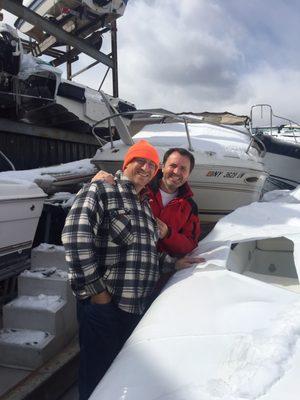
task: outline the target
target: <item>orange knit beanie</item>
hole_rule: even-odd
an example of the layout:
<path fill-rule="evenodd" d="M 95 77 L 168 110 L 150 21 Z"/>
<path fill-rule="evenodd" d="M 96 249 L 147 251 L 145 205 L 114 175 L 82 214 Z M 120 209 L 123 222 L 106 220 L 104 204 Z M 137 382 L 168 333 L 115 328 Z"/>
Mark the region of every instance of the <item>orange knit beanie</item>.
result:
<path fill-rule="evenodd" d="M 159 159 L 159 155 L 157 151 L 150 143 L 145 140 L 140 140 L 140 141 L 131 146 L 127 152 L 125 156 L 124 162 L 123 165 L 123 171 L 130 162 L 135 158 L 144 158 L 148 160 L 151 160 L 156 166 L 156 173 L 158 169 L 160 161 Z"/>

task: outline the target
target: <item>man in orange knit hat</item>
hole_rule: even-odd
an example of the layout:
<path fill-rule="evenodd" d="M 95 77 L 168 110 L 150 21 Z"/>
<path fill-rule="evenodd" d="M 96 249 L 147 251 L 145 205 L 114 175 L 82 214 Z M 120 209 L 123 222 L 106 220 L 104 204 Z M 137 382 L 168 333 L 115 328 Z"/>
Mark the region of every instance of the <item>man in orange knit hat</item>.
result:
<path fill-rule="evenodd" d="M 159 236 L 157 224 L 148 202 L 145 187 L 155 175 L 159 166 L 159 156 L 155 148 L 146 141 L 142 140 L 130 147 L 125 157 L 122 171 L 118 171 L 115 176 L 115 186 L 102 181 L 97 181 L 86 185 L 78 194 L 67 218 L 62 237 L 66 252 L 66 259 L 69 265 L 69 277 L 72 289 L 77 298 L 77 306 L 79 326 L 80 358 L 79 385 L 80 400 L 86 400 L 104 374 L 141 317 L 148 305 L 157 282 L 162 272 L 185 268 L 200 261 L 199 258 L 184 257 L 178 260 L 164 253 L 158 253 L 156 247 Z"/>

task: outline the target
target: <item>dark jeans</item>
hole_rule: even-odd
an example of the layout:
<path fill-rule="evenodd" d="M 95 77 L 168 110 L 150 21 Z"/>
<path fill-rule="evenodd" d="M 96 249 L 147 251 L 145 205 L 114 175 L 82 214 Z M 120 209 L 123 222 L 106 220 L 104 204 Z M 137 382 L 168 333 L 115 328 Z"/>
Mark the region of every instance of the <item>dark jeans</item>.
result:
<path fill-rule="evenodd" d="M 96 386 L 103 376 L 139 321 L 140 316 L 122 311 L 112 302 L 107 304 L 91 304 L 89 300 L 77 301 L 77 316 L 79 324 L 80 363 L 79 370 L 79 400 L 87 400 Z"/>

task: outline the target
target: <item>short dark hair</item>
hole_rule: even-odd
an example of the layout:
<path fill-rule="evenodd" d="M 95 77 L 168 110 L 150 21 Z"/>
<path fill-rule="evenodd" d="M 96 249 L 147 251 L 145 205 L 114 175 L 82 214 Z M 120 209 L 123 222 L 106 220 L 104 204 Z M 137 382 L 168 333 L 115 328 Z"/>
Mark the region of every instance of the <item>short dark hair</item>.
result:
<path fill-rule="evenodd" d="M 172 153 L 177 152 L 182 156 L 189 158 L 190 162 L 190 171 L 191 173 L 193 169 L 195 164 L 195 160 L 193 154 L 187 150 L 183 148 L 171 148 L 165 152 L 163 159 L 163 164 L 165 164 L 167 160 Z"/>

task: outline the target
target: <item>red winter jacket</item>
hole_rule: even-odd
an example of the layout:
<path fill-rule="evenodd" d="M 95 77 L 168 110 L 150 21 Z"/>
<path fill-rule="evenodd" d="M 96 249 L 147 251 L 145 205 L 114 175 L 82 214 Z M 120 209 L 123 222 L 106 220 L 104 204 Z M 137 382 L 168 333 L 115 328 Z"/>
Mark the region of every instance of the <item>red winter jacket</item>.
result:
<path fill-rule="evenodd" d="M 163 207 L 161 195 L 159 189 L 159 185 L 161 174 L 158 174 L 150 183 L 148 186 L 149 192 L 149 200 L 154 216 L 160 218 L 169 228 L 169 235 L 163 239 L 160 239 L 158 243 L 158 250 L 165 252 L 173 256 L 183 256 L 192 251 L 197 246 L 199 239 L 201 230 L 200 227 L 200 222 L 198 214 L 198 207 L 192 198 L 193 194 L 188 184 L 186 183 L 178 189 L 178 196 Z"/>

